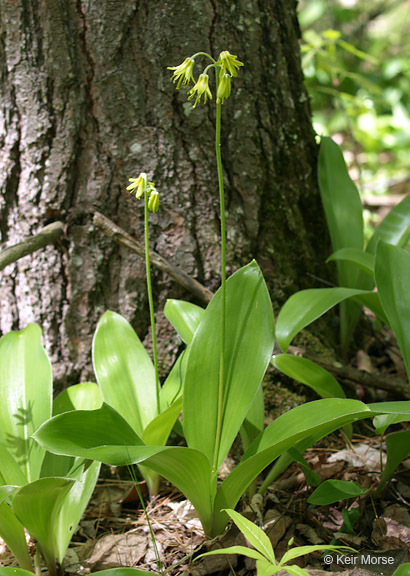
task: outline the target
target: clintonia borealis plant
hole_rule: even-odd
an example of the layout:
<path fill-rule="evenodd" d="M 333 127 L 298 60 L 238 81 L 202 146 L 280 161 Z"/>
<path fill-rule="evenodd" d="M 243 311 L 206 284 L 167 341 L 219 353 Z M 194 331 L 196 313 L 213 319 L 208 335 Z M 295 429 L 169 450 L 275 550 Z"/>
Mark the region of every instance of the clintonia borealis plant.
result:
<path fill-rule="evenodd" d="M 194 82 L 193 69 L 196 57 L 204 56 L 212 62 L 202 73 L 188 94 L 190 99 L 196 97 L 195 107 L 203 95 L 205 100 L 213 98 L 207 72 L 214 67 L 216 74 L 217 109 L 216 114 L 216 142 L 218 177 L 221 205 L 221 286 L 204 312 L 197 328 L 187 337 L 192 339 L 185 354 L 183 377 L 183 427 L 187 446 L 148 445 L 141 436 L 113 407 L 106 404 L 94 411 L 77 411 L 59 415 L 45 423 L 34 435 L 39 444 L 56 453 L 91 458 L 113 465 L 143 464 L 166 478 L 181 490 L 195 507 L 206 534 L 212 536 L 221 533 L 229 520 L 222 510 L 235 507 L 241 497 L 261 472 L 280 455 L 303 440 L 307 447 L 334 430 L 351 422 L 385 412 L 402 413 L 410 411 L 410 402 L 367 406 L 355 400 L 329 398 L 299 406 L 279 417 L 253 439 L 239 463 L 222 483 L 218 484 L 218 470 L 259 394 L 262 380 L 271 358 L 274 342 L 274 322 L 271 302 L 261 271 L 254 261 L 239 270 L 225 281 L 225 219 L 222 168 L 220 153 L 221 103 L 230 95 L 230 81 L 242 64 L 228 52 L 222 52 L 218 60 L 204 53 L 197 54 L 174 69 L 174 81 L 186 86 Z"/>

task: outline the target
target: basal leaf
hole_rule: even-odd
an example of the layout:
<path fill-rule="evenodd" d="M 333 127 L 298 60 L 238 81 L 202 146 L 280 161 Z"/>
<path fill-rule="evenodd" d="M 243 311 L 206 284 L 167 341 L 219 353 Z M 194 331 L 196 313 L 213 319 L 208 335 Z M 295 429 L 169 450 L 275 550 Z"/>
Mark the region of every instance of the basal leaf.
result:
<path fill-rule="evenodd" d="M 29 570 L 28 574 L 32 575 L 32 562 L 28 550 L 23 526 L 19 521 L 11 508 L 5 501 L 0 503 L 0 536 L 4 541 L 12 552 L 22 568 Z M 2 568 L 0 568 L 0 576 L 2 573 Z"/>
<path fill-rule="evenodd" d="M 402 249 L 388 244 L 379 240 L 376 253 L 375 278 L 380 300 L 384 309 L 390 325 L 397 339 L 403 358 L 406 367 L 408 378 L 410 379 L 410 270 L 410 254 Z"/>
<path fill-rule="evenodd" d="M 317 364 L 307 359 L 289 354 L 281 354 L 272 357 L 272 364 L 279 370 L 289 377 L 308 386 L 323 398 L 336 398 L 334 397 L 344 398 L 345 394 L 337 380 L 326 370 Z"/>
<path fill-rule="evenodd" d="M 195 333 L 199 325 L 203 318 L 205 311 L 203 308 L 189 302 L 178 300 L 169 299 L 164 309 L 164 313 L 166 317 L 174 327 L 185 344 L 189 344 L 192 340 Z"/>
<path fill-rule="evenodd" d="M 47 566 L 53 573 L 55 564 L 55 560 L 58 556 L 58 546 L 56 540 L 56 529 L 58 525 L 58 518 L 64 498 L 73 486 L 74 480 L 62 478 L 42 478 L 23 487 L 14 495 L 12 505 L 13 511 L 21 523 L 28 531 L 33 538 L 37 541 L 37 545 L 45 559 Z"/>
<path fill-rule="evenodd" d="M 408 194 L 400 203 L 393 207 L 376 229 L 368 244 L 367 251 L 371 254 L 375 254 L 378 242 L 382 240 L 387 243 L 403 248 L 407 245 L 410 235 L 410 197 Z"/>
<path fill-rule="evenodd" d="M 243 457 L 241 462 L 222 483 L 217 492 L 214 507 L 214 522 L 212 534 L 217 534 L 221 532 L 226 524 L 226 520 L 218 510 L 225 508 L 234 508 L 242 495 L 253 480 L 275 459 L 287 450 L 305 438 L 311 436 L 312 442 L 351 422 L 372 416 L 370 409 L 365 405 L 357 400 L 339 399 L 323 399 L 299 406 L 282 415 L 269 425 L 250 447 Z"/>
<path fill-rule="evenodd" d="M 396 469 L 401 463 L 410 453 L 410 430 L 404 430 L 387 436 L 386 441 L 387 460 L 378 486 L 377 493 L 380 494 L 382 489 L 387 481 L 392 477 Z"/>
<path fill-rule="evenodd" d="M 333 288 L 313 289 L 300 291 L 291 296 L 285 303 L 281 310 L 277 319 L 276 328 L 276 336 L 280 347 L 283 352 L 286 352 L 288 347 L 295 335 L 318 318 L 324 314 L 330 309 L 341 302 L 349 298 L 360 295 L 369 294 L 369 292 L 350 288 L 338 287 Z"/>
<path fill-rule="evenodd" d="M 274 328 L 272 306 L 263 277 L 257 263 L 253 262 L 238 271 L 228 279 L 226 287 L 226 326 L 224 376 L 222 399 L 219 393 L 220 360 L 221 290 L 218 291 L 208 306 L 203 319 L 191 343 L 185 378 L 183 404 L 184 430 L 188 445 L 204 454 L 212 464 L 215 457 L 219 467 L 237 434 L 260 384 L 270 359 L 273 350 Z M 218 406 L 222 411 L 222 428 L 220 442 L 217 441 L 217 424 Z"/>
<path fill-rule="evenodd" d="M 356 265 L 365 272 L 373 279 L 374 269 L 374 258 L 373 254 L 366 252 L 361 249 L 353 248 L 343 248 L 336 251 L 329 257 L 327 261 L 341 261 L 350 262 Z"/>
<path fill-rule="evenodd" d="M 45 451 L 33 441 L 31 436 L 41 424 L 51 416 L 52 386 L 52 375 L 50 362 L 41 344 L 41 331 L 38 326 L 31 324 L 19 332 L 11 332 L 3 336 L 0 340 L 0 404 L 2 408 L 2 416 L 0 420 L 0 444 L 5 446 L 18 464 L 28 482 L 38 479 Z"/>
<path fill-rule="evenodd" d="M 114 312 L 107 311 L 102 317 L 98 324 L 93 341 L 93 358 L 94 370 L 105 402 L 114 408 L 130 424 L 140 437 L 144 429 L 157 413 L 155 378 L 155 371 L 151 360 L 131 325 L 120 315 Z"/>

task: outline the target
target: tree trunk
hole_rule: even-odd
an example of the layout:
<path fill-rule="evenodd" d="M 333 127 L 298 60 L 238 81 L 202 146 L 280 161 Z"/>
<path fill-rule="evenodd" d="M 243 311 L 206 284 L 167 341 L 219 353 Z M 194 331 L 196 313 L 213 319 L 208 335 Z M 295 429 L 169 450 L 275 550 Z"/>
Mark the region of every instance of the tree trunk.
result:
<path fill-rule="evenodd" d="M 151 217 L 150 233 L 154 249 L 214 291 L 219 284 L 219 215 L 214 148 L 215 99 L 194 109 L 182 89 L 177 93 L 166 66 L 175 66 L 197 51 L 207 51 L 218 57 L 220 50 L 228 50 L 245 63 L 232 84 L 232 96 L 223 104 L 222 149 L 226 190 L 228 237 L 228 274 L 255 257 L 264 271 L 276 307 L 294 291 L 312 284 L 308 273 L 322 276 L 327 239 L 316 181 L 316 147 L 300 65 L 296 1 L 201 0 L 154 2 L 143 0 L 2 0 L 0 22 L 1 109 L 0 233 L 3 248 L 19 242 L 57 219 L 65 222 L 65 239 L 55 246 L 49 246 L 6 267 L 0 274 L 0 328 L 3 333 L 34 321 L 41 325 L 56 379 L 63 385 L 93 377 L 90 356 L 92 334 L 99 318 L 106 309 L 116 310 L 130 320 L 142 339 L 148 339 L 148 314 L 144 263 L 138 256 L 112 242 L 92 224 L 92 213 L 99 210 L 139 240 L 143 234 L 143 205 L 125 191 L 127 180 L 143 171 L 154 181 L 161 196 L 161 211 Z M 163 372 L 168 367 L 176 341 L 160 313 L 167 297 L 190 297 L 163 273 L 152 270 L 160 335 L 160 356 Z"/>

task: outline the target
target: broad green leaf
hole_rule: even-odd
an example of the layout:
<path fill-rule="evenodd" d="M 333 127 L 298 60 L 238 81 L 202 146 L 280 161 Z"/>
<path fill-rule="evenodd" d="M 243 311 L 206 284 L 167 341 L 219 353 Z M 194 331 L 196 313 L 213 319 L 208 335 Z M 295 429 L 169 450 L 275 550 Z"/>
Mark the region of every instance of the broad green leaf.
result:
<path fill-rule="evenodd" d="M 410 414 L 410 400 L 406 401 L 379 402 L 375 403 L 371 403 L 367 405 L 374 415 L 385 414 L 393 414 L 397 416 L 403 415 L 408 417 Z"/>
<path fill-rule="evenodd" d="M 260 560 L 265 559 L 260 553 L 253 549 L 243 546 L 234 546 L 210 551 L 206 553 L 202 554 L 195 558 L 196 561 L 203 557 L 217 555 L 223 555 L 240 554 L 247 557 L 252 558 L 256 560 Z"/>
<path fill-rule="evenodd" d="M 326 370 L 317 364 L 307 359 L 289 354 L 282 354 L 272 357 L 272 365 L 289 377 L 308 386 L 323 398 L 345 398 L 345 394 L 342 388 L 335 378 Z"/>
<path fill-rule="evenodd" d="M 196 305 L 189 302 L 178 300 L 169 299 L 166 304 L 164 311 L 165 316 L 170 322 L 178 333 L 185 344 L 190 344 L 197 329 L 205 313 L 204 309 Z"/>
<path fill-rule="evenodd" d="M 286 567 L 281 569 L 285 569 L 287 573 L 291 576 L 309 576 L 308 572 L 302 568 L 296 565 L 287 565 Z M 279 572 L 279 567 L 278 570 Z"/>
<path fill-rule="evenodd" d="M 313 442 L 318 439 L 347 424 L 373 415 L 369 408 L 358 400 L 342 399 L 323 399 L 299 406 L 282 415 L 270 424 L 254 442 L 244 455 L 241 462 L 222 483 L 217 492 L 214 507 L 214 522 L 212 534 L 219 534 L 226 525 L 226 519 L 217 511 L 226 508 L 234 508 L 242 495 L 251 483 L 273 460 L 305 438 L 311 436 Z"/>
<path fill-rule="evenodd" d="M 343 261 L 350 262 L 356 265 L 373 278 L 374 270 L 374 258 L 373 254 L 366 252 L 361 249 L 353 248 L 343 248 L 336 251 L 329 257 L 327 261 Z"/>
<path fill-rule="evenodd" d="M 352 481 L 332 480 L 326 480 L 315 490 L 307 500 L 310 504 L 319 505 L 328 505 L 345 499 L 358 497 L 365 494 L 369 491 L 364 489 L 357 483 Z"/>
<path fill-rule="evenodd" d="M 103 402 L 102 394 L 99 388 L 95 383 L 89 382 L 74 385 L 69 387 L 58 395 L 53 402 L 52 415 L 54 416 L 68 411 L 77 410 L 94 410 L 100 408 Z"/>
<path fill-rule="evenodd" d="M 410 453 L 410 430 L 405 430 L 387 436 L 386 441 L 387 461 L 377 489 L 377 494 L 381 493 L 382 489 L 386 483 L 393 475 L 395 470 L 400 464 Z"/>
<path fill-rule="evenodd" d="M 244 452 L 262 431 L 264 427 L 264 398 L 262 386 L 260 386 L 257 391 L 252 403 L 240 430 L 240 434 Z"/>
<path fill-rule="evenodd" d="M 385 415 L 380 415 L 376 416 L 373 420 L 373 425 L 375 429 L 376 434 L 383 435 L 389 426 L 403 422 L 410 422 L 410 413 L 406 415 L 387 414 Z"/>
<path fill-rule="evenodd" d="M 166 444 L 170 433 L 181 411 L 182 405 L 182 397 L 179 397 L 173 404 L 150 422 L 142 434 L 142 440 L 145 444 L 155 446 L 161 446 Z"/>
<path fill-rule="evenodd" d="M 221 288 L 215 295 L 208 306 L 203 319 L 191 343 L 186 372 L 183 398 L 184 432 L 189 446 L 204 453 L 211 464 L 217 459 L 217 468 L 221 465 L 242 424 L 264 375 L 272 353 L 274 338 L 274 326 L 271 301 L 262 275 L 255 261 L 238 271 L 228 279 L 226 286 L 226 320 L 224 378 L 222 394 L 222 403 L 219 391 L 221 332 Z M 222 426 L 220 442 L 217 441 L 217 423 L 218 407 L 222 414 Z"/>
<path fill-rule="evenodd" d="M 131 325 L 120 315 L 114 312 L 107 311 L 102 317 L 98 324 L 93 341 L 93 358 L 94 370 L 105 402 L 114 408 L 130 425 L 140 437 L 144 429 L 157 413 L 155 378 L 155 371 L 151 360 Z"/>
<path fill-rule="evenodd" d="M 366 291 L 341 287 L 334 287 L 336 288 L 311 289 L 300 291 L 291 296 L 285 303 L 281 310 L 277 319 L 276 328 L 276 336 L 281 350 L 285 352 L 295 335 L 340 302 L 352 297 L 370 293 Z"/>
<path fill-rule="evenodd" d="M 331 138 L 321 137 L 318 170 L 319 188 L 334 252 L 347 248 L 363 251 L 364 247 L 363 218 L 363 211 L 360 196 L 354 183 L 350 177 L 340 148 Z M 373 284 L 371 279 L 366 276 L 355 264 L 345 261 L 337 261 L 338 281 L 340 286 L 359 289 L 371 289 Z M 361 312 L 352 302 L 341 302 L 340 315 L 340 331 L 342 348 L 346 349 Z"/>
<path fill-rule="evenodd" d="M 225 509 L 225 511 L 233 521 L 245 537 L 250 544 L 268 560 L 272 563 L 275 563 L 275 556 L 273 548 L 268 536 L 264 533 L 262 529 L 257 526 L 252 522 L 237 512 L 231 509 Z"/>
<path fill-rule="evenodd" d="M 93 410 L 101 407 L 103 401 L 100 389 L 95 383 L 86 382 L 81 384 L 71 386 L 59 394 L 53 402 L 53 406 L 52 410 L 53 416 L 69 411 L 76 410 Z M 74 458 L 72 457 L 55 455 L 47 451 L 42 464 L 41 473 L 40 477 L 67 476 L 74 463 Z"/>
<path fill-rule="evenodd" d="M 204 455 L 196 450 L 180 447 L 158 446 L 146 446 L 122 417 L 110 406 L 103 404 L 102 408 L 94 411 L 75 411 L 64 413 L 49 420 L 36 432 L 36 438 L 45 448 L 56 453 L 94 459 L 110 465 L 120 466 L 143 462 L 146 466 L 159 473 L 173 483 L 189 498 L 196 509 L 206 531 L 210 529 L 211 521 L 210 464 Z"/>
<path fill-rule="evenodd" d="M 2 501 L 0 504 L 0 536 L 7 545 L 21 566 L 27 570 L 32 570 L 32 562 L 28 550 L 23 526 L 16 517 L 12 509 L 6 502 Z M 2 568 L 0 568 L 0 576 L 2 576 Z M 33 572 L 27 572 L 32 576 Z"/>
<path fill-rule="evenodd" d="M 356 187 L 349 175 L 340 147 L 330 138 L 321 137 L 319 160 L 319 187 L 334 252 L 344 248 L 352 248 L 362 251 L 364 247 L 363 222 L 363 211 L 360 196 Z M 356 267 L 347 262 L 338 262 L 339 285 L 346 287 L 357 288 L 358 272 Z"/>
<path fill-rule="evenodd" d="M 58 518 L 61 508 L 64 499 L 74 484 L 74 480 L 63 478 L 43 478 L 27 485 L 21 488 L 13 497 L 12 508 L 14 513 L 21 523 L 28 531 L 33 538 L 37 541 L 37 545 L 43 556 L 49 570 L 53 571 L 55 564 L 55 560 L 58 556 L 58 546 L 56 542 L 56 529 L 58 525 Z"/>
<path fill-rule="evenodd" d="M 88 461 L 86 462 L 77 462 L 72 471 L 68 474 L 75 482 L 71 489 L 65 497 L 56 521 L 55 530 L 56 555 L 60 564 L 63 562 L 68 546 L 82 516 L 88 504 L 94 490 L 99 474 L 101 463 Z"/>
<path fill-rule="evenodd" d="M 0 444 L 0 484 L 4 484 L 17 485 L 21 486 L 27 483 L 27 479 L 16 461 L 10 453 L 6 447 Z"/>
<path fill-rule="evenodd" d="M 381 302 L 392 329 L 397 339 L 403 358 L 406 367 L 408 378 L 410 379 L 410 270 L 410 254 L 400 248 L 387 244 L 383 241 L 379 241 L 376 254 L 375 275 L 376 284 Z"/>
<path fill-rule="evenodd" d="M 400 203 L 393 207 L 376 229 L 368 244 L 367 251 L 371 254 L 375 254 L 378 242 L 382 240 L 389 244 L 395 245 L 399 247 L 403 248 L 407 245 L 410 235 L 410 195 L 407 195 Z"/>
<path fill-rule="evenodd" d="M 0 420 L 0 444 L 4 445 L 17 462 L 28 482 L 36 480 L 39 476 L 44 454 L 44 450 L 33 441 L 31 436 L 40 425 L 51 416 L 52 386 L 52 375 L 50 362 L 41 344 L 41 328 L 31 323 L 23 330 L 19 332 L 11 332 L 3 336 L 0 340 L 0 404 L 2 408 L 2 416 Z"/>

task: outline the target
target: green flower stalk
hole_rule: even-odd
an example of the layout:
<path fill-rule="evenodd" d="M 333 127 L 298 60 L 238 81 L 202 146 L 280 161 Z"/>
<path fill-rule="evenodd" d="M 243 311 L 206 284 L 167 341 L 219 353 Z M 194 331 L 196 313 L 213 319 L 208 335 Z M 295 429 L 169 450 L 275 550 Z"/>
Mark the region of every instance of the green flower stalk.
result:
<path fill-rule="evenodd" d="M 174 71 L 172 78 L 174 83 L 178 81 L 177 89 L 182 85 L 187 87 L 191 81 L 195 84 L 188 92 L 188 100 L 195 98 L 193 109 L 200 103 L 203 95 L 205 104 L 213 98 L 209 83 L 208 69 L 214 68 L 216 79 L 216 119 L 215 144 L 220 204 L 221 248 L 221 342 L 220 357 L 217 426 L 216 435 L 216 448 L 212 465 L 215 484 L 217 480 L 218 451 L 221 439 L 223 412 L 225 375 L 224 370 L 225 348 L 226 314 L 226 235 L 224 190 L 221 151 L 221 106 L 231 93 L 231 78 L 237 76 L 237 70 L 244 64 L 228 51 L 224 51 L 220 53 L 218 61 L 205 52 L 199 52 L 188 58 L 179 66 L 168 68 Z M 203 71 L 196 82 L 193 76 L 193 63 L 198 56 L 204 56 L 212 62 Z"/>
<path fill-rule="evenodd" d="M 159 208 L 159 194 L 153 182 L 149 182 L 146 173 L 141 173 L 138 178 L 130 178 L 128 181 L 132 183 L 125 189 L 131 193 L 135 193 L 137 200 L 144 196 L 144 219 L 145 241 L 145 253 L 146 269 L 147 287 L 150 313 L 150 317 L 153 345 L 153 356 L 155 373 L 157 412 L 158 416 L 160 413 L 160 391 L 157 348 L 156 331 L 154 308 L 153 299 L 151 277 L 150 266 L 149 243 L 149 226 L 148 215 L 149 211 L 156 213 Z"/>

